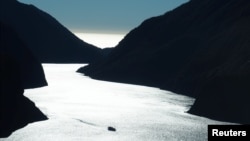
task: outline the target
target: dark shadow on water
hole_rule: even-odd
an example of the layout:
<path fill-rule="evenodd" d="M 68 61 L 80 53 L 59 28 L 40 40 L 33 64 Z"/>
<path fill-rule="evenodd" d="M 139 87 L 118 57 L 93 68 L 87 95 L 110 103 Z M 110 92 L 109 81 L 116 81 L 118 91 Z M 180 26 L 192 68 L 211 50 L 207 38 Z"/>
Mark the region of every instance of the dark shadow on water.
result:
<path fill-rule="evenodd" d="M 93 123 L 87 122 L 80 119 L 74 119 L 82 123 L 93 126 L 99 126 Z"/>

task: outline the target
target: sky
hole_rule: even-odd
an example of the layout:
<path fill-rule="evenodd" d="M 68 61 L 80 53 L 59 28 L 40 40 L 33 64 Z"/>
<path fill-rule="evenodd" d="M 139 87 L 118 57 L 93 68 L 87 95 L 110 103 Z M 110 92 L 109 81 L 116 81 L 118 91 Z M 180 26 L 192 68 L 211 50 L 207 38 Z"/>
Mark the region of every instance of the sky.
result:
<path fill-rule="evenodd" d="M 167 12 L 188 1 L 189 0 L 17 0 L 23 3 L 30 4 L 34 5 L 40 9 L 48 13 L 54 17 L 62 24 L 66 27 L 73 32 L 84 33 L 114 33 L 125 34 L 134 28 L 140 25 L 144 20 L 154 16 L 158 16 L 163 14 Z"/>

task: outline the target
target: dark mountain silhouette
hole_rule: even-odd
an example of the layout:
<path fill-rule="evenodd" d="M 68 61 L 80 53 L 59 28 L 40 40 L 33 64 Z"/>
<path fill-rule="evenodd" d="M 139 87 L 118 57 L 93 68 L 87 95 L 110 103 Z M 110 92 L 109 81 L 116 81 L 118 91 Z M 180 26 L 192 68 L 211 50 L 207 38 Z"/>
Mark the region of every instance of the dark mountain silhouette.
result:
<path fill-rule="evenodd" d="M 39 61 L 49 63 L 86 63 L 94 61 L 103 57 L 102 54 L 102 50 L 92 45 L 86 43 L 79 39 L 67 29 L 58 22 L 58 21 L 48 14 L 31 5 L 22 4 L 15 0 L 1 0 L 0 7 L 0 20 L 4 23 L 9 25 L 13 27 L 20 37 L 30 49 L 39 60 Z"/>
<path fill-rule="evenodd" d="M 216 77 L 211 80 L 199 91 L 199 95 L 197 99 L 189 112 L 195 114 L 212 118 L 224 121 L 240 122 L 242 123 L 249 124 L 250 115 L 249 108 L 249 94 L 250 90 L 249 86 L 250 82 L 250 74 L 248 73 L 249 74 L 233 75 Z"/>
<path fill-rule="evenodd" d="M 97 63 L 93 63 L 83 68 L 80 68 L 78 71 L 93 78 L 105 80 L 153 86 L 159 87 L 179 93 L 195 97 L 197 100 L 190 112 L 196 114 L 203 115 L 218 119 L 244 123 L 250 123 L 250 110 L 246 109 L 250 104 L 245 101 L 250 99 L 250 91 L 246 86 L 249 81 L 250 67 L 250 1 L 244 0 L 191 0 L 191 1 L 161 16 L 151 18 L 145 21 L 138 27 L 131 31 L 118 45 L 107 58 Z M 223 108 L 212 108 L 224 105 Z M 206 97 L 210 97 L 210 101 L 206 101 Z M 223 102 L 213 102 L 213 99 Z M 228 107 L 228 112 L 224 112 L 226 107 Z M 236 108 L 231 110 L 232 106 Z M 228 79 L 228 83 L 224 85 Z"/>
<path fill-rule="evenodd" d="M 26 46 L 26 45 L 20 38 L 17 34 L 11 27 L 0 22 L 1 26 L 0 27 L 1 39 L 0 37 L 1 48 L 0 46 L 1 55 L 5 55 L 9 56 L 19 64 L 20 74 L 21 79 L 23 87 L 26 88 L 33 88 L 45 86 L 47 85 L 44 72 L 42 67 L 38 60 L 33 56 L 31 52 Z"/>
<path fill-rule="evenodd" d="M 25 97 L 23 95 L 24 89 L 28 88 L 32 88 L 39 87 L 47 85 L 44 74 L 43 69 L 41 65 L 33 56 L 29 50 L 12 29 L 6 25 L 0 23 L 0 34 L 1 32 L 0 41 L 0 82 L 1 80 L 0 87 L 0 137 L 6 137 L 10 135 L 14 131 L 18 129 L 23 127 L 29 123 L 42 120 L 46 120 L 47 118 L 39 109 L 35 107 L 35 104 Z"/>

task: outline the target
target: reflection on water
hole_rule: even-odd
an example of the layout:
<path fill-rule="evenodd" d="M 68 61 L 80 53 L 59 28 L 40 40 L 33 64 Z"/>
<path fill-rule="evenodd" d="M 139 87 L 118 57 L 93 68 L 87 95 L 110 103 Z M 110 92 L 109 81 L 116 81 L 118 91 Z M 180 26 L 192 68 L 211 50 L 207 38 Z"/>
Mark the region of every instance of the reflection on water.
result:
<path fill-rule="evenodd" d="M 227 124 L 224 123 L 188 114 L 186 112 L 194 102 L 192 98 L 176 94 L 156 88 L 142 86 L 100 81 L 94 80 L 74 72 L 83 64 L 59 64 L 43 64 L 49 85 L 43 88 L 26 90 L 24 95 L 29 98 L 48 116 L 49 120 L 41 122 L 32 123 L 24 128 L 15 132 L 8 138 L 0 140 L 13 141 L 78 141 L 86 140 L 89 141 L 126 141 L 130 140 L 137 141 L 154 141 L 177 140 L 189 141 L 206 140 L 207 136 L 207 124 Z M 110 132 L 107 127 L 113 127 L 117 130 L 114 132 Z"/>

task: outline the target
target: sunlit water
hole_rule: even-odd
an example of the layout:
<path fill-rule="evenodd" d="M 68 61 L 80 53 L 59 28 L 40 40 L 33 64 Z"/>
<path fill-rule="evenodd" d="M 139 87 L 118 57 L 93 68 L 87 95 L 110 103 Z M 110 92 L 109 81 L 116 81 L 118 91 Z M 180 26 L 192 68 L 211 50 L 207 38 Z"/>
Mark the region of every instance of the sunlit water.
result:
<path fill-rule="evenodd" d="M 192 98 L 176 94 L 156 88 L 141 86 L 108 82 L 94 80 L 75 72 L 82 64 L 67 65 L 47 64 L 43 64 L 49 85 L 50 86 L 37 89 L 26 90 L 24 95 L 29 98 L 48 116 L 49 120 L 45 121 L 32 123 L 25 127 L 15 132 L 8 138 L 0 140 L 7 141 L 176 141 L 205 141 L 207 137 L 207 124 L 227 124 L 225 123 L 216 121 L 188 114 L 186 112 L 194 102 Z M 107 130 L 109 126 L 116 128 L 116 132 L 112 132 Z"/>

